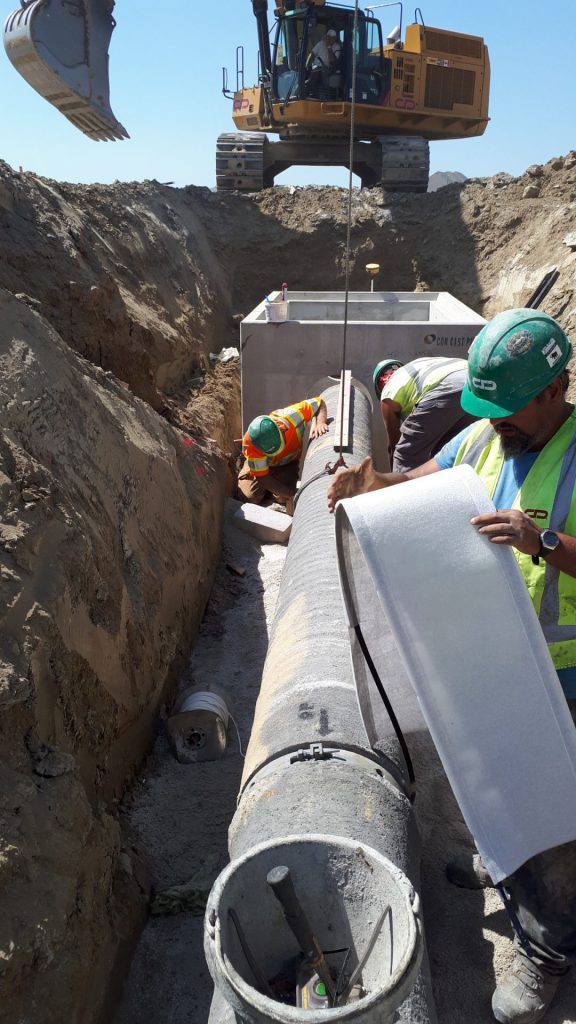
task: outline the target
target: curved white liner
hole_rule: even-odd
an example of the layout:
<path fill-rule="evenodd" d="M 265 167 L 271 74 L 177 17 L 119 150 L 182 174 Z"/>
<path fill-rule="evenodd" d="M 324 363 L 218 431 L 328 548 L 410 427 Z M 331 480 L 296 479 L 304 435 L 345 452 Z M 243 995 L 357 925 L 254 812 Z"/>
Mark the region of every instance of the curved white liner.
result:
<path fill-rule="evenodd" d="M 464 466 L 341 502 L 335 514 L 341 583 L 351 631 L 359 624 L 376 661 L 382 666 L 382 645 L 393 635 L 460 808 L 494 882 L 500 881 L 538 852 L 576 839 L 576 731 L 529 595 L 511 549 L 491 543 L 469 524 L 472 516 L 494 509 L 481 481 L 470 467 Z M 364 685 L 359 690 L 360 707 L 369 736 L 382 709 L 373 706 L 379 698 Z M 395 683 L 383 671 L 382 682 L 392 696 Z M 371 615 L 377 593 L 382 616 Z M 358 652 L 353 638 L 354 663 Z"/>

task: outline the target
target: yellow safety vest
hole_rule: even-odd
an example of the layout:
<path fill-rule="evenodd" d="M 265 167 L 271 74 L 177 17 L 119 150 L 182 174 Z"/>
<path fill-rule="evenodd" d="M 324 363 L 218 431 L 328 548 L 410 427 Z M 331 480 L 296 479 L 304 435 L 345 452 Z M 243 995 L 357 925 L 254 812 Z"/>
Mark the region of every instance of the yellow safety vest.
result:
<path fill-rule="evenodd" d="M 515 499 L 513 508 L 520 509 L 541 527 L 576 536 L 576 409 L 538 455 Z M 513 548 L 549 647 L 555 667 L 561 669 L 576 666 L 576 578 L 560 572 L 542 560 L 535 566 L 531 557 Z M 472 466 L 481 478 L 491 497 L 494 495 L 504 461 L 499 439 L 488 420 L 482 420 L 472 428 L 463 441 L 456 455 L 455 465 L 464 463 Z"/>

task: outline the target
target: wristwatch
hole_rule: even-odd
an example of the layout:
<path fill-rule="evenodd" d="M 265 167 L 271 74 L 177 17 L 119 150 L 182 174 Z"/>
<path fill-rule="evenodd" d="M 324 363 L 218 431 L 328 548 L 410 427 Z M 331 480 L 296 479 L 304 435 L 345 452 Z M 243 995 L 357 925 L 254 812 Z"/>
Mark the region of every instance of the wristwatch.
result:
<path fill-rule="evenodd" d="M 535 565 L 538 565 L 540 558 L 545 560 L 549 554 L 557 548 L 561 540 L 553 530 L 545 529 L 540 534 L 539 540 L 540 544 L 538 555 L 532 556 L 532 560 Z"/>

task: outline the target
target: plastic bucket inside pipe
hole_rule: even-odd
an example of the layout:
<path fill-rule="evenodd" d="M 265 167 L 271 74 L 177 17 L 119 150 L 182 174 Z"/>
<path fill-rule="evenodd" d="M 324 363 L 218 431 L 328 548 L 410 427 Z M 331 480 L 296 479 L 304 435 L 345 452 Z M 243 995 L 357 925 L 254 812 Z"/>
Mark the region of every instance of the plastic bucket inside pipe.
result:
<path fill-rule="evenodd" d="M 414 986 L 422 953 L 419 900 L 406 876 L 386 858 L 365 844 L 328 835 L 308 835 L 263 843 L 232 863 L 219 876 L 209 897 L 205 921 L 205 950 L 209 970 L 218 989 L 239 1020 L 251 1024 L 328 1024 L 332 1021 L 387 1024 Z M 280 867 L 288 870 L 296 899 L 325 958 L 317 969 L 305 958 L 281 903 L 267 879 Z"/>

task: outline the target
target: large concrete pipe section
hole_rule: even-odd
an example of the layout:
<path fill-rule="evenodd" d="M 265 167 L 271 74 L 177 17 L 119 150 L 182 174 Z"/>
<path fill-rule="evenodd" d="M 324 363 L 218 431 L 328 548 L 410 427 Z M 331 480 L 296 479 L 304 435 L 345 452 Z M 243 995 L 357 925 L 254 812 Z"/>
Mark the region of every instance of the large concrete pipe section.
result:
<path fill-rule="evenodd" d="M 249 904 L 265 906 L 269 916 L 272 905 L 254 873 L 254 863 L 270 864 L 269 848 L 276 848 L 281 863 L 291 860 L 285 846 L 300 850 L 306 838 L 330 845 L 362 844 L 377 876 L 381 871 L 375 860 L 382 858 L 408 880 L 414 912 L 418 913 L 420 849 L 402 750 L 391 726 L 380 739 L 377 755 L 369 744 L 358 707 L 347 626 L 338 577 L 333 518 L 327 513 L 326 494 L 331 476 L 321 474 L 327 463 L 336 461 L 334 428 L 339 390 L 337 384 L 323 393 L 332 422 L 329 434 L 312 442 L 308 449 L 250 741 L 247 752 L 237 810 L 229 830 L 230 865 L 228 882 L 248 913 Z M 227 930 L 220 911 L 230 897 L 221 889 L 225 871 L 211 894 L 206 921 L 206 948 L 209 965 L 217 984 L 209 1024 L 227 1024 L 231 1021 L 312 1020 L 309 1014 L 280 1004 L 270 1017 L 255 1011 L 252 1017 L 219 971 L 217 947 Z M 350 444 L 344 455 L 347 466 L 356 465 L 371 453 L 371 402 L 364 388 L 353 383 L 350 405 Z M 425 952 L 420 970 L 412 974 L 409 993 L 404 991 L 395 1020 L 411 1024 L 433 1024 L 436 1019 Z M 299 876 L 312 922 L 322 922 L 330 872 L 325 864 L 339 864 L 339 858 L 320 855 L 311 858 L 307 869 L 297 856 Z M 360 957 L 376 921 L 367 901 L 364 914 L 352 929 L 354 956 Z M 387 1022 L 391 1018 L 381 1005 L 375 1014 L 360 1015 L 365 999 L 356 1004 L 358 1017 L 341 1016 L 348 1006 L 323 1011 L 322 1019 Z M 349 865 L 336 886 L 361 890 L 366 879 L 350 883 Z M 251 882 L 233 880 L 237 863 Z M 341 912 L 356 921 L 354 909 Z M 253 973 L 246 969 L 246 978 L 254 985 Z"/>

